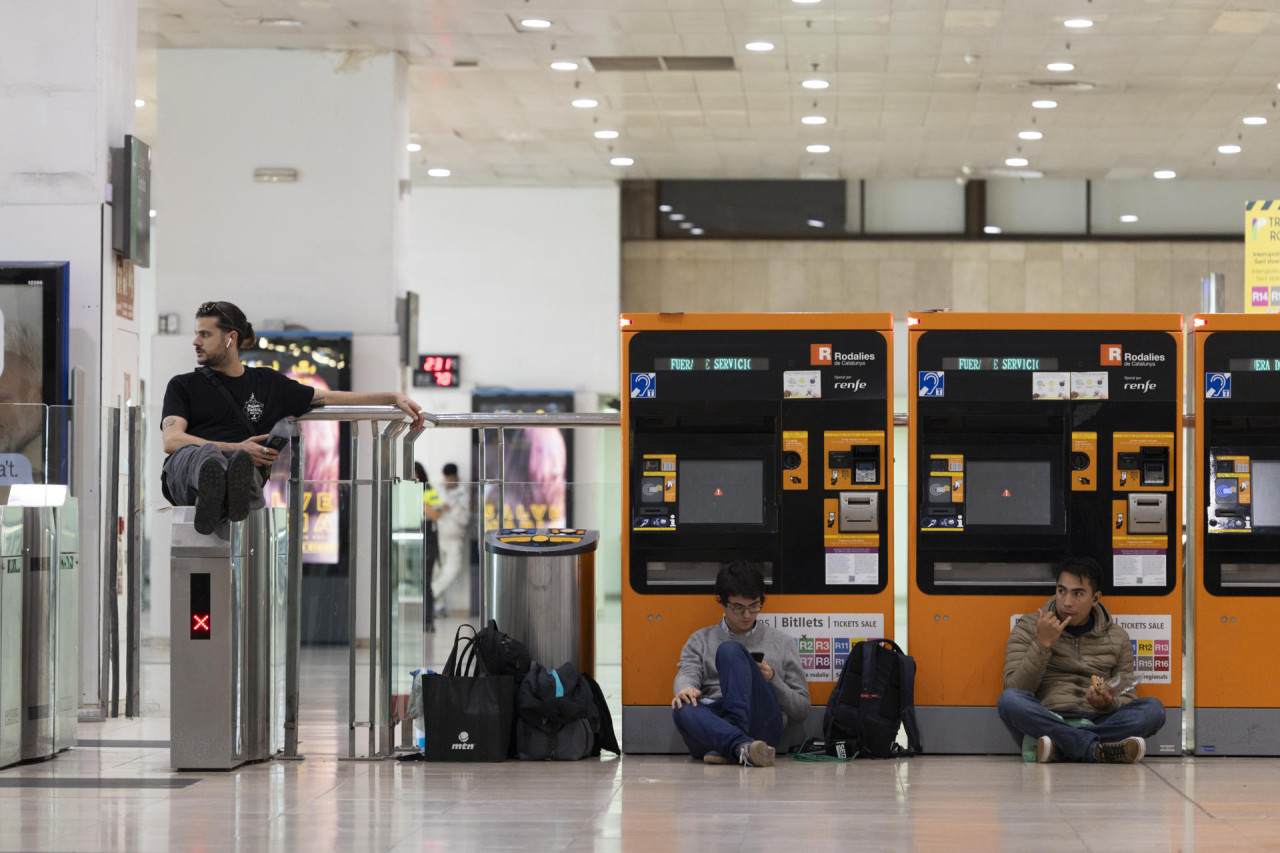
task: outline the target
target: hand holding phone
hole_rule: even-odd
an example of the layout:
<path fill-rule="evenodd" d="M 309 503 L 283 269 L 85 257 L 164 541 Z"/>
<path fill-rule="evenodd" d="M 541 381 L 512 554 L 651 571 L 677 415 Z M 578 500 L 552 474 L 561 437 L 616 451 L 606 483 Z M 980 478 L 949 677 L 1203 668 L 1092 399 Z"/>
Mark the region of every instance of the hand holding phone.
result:
<path fill-rule="evenodd" d="M 752 658 L 758 663 L 763 661 L 764 657 L 764 652 L 751 652 Z"/>

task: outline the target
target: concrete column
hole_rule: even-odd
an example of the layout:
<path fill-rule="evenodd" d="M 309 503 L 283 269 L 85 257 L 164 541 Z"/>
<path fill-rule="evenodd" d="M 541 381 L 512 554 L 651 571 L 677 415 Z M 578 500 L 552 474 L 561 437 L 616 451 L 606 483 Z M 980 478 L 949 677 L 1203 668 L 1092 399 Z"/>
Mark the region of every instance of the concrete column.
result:
<path fill-rule="evenodd" d="M 116 306 L 116 261 L 111 251 L 111 207 L 108 203 L 109 149 L 120 146 L 133 129 L 137 16 L 135 0 L 0 0 L 0 199 L 0 259 L 8 261 L 65 261 L 70 263 L 70 360 L 76 393 L 74 404 L 89 408 L 122 404 L 123 388 L 136 389 L 138 324 L 132 303 Z M 100 682 L 99 661 L 105 630 L 100 618 L 104 590 L 110 588 L 115 566 L 103 567 L 104 529 L 115 527 L 115 519 L 103 519 L 99 510 L 102 489 L 98 447 L 86 448 L 75 473 L 80 481 L 82 564 L 82 703 L 92 706 L 99 701 Z"/>

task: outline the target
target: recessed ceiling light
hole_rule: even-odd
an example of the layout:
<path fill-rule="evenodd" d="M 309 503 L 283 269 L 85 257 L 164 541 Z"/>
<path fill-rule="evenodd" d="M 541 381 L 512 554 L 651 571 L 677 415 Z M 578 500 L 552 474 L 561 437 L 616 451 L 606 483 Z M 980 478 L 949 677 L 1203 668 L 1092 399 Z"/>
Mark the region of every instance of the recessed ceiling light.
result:
<path fill-rule="evenodd" d="M 704 229 L 698 227 L 694 227 L 689 230 L 691 235 L 699 236 L 704 234 Z"/>
<path fill-rule="evenodd" d="M 1032 102 L 1031 107 L 1038 109 L 1052 109 L 1058 107 L 1058 102 L 1051 100 L 1037 100 Z"/>
<path fill-rule="evenodd" d="M 807 219 L 807 225 L 814 228 L 821 228 L 825 227 L 825 222 L 821 220 L 815 219 Z"/>
<path fill-rule="evenodd" d="M 801 122 L 806 125 L 821 125 L 827 123 L 827 117 L 816 115 L 811 115 L 802 117 Z"/>
<path fill-rule="evenodd" d="M 1126 214 L 1119 217 L 1119 221 L 1123 223 L 1133 223 L 1139 221 L 1139 216 L 1132 214 Z"/>
<path fill-rule="evenodd" d="M 154 219 L 157 215 L 157 211 L 154 209 L 150 209 L 149 212 L 149 217 Z"/>
<path fill-rule="evenodd" d="M 1001 227 L 992 225 L 985 225 L 984 228 L 984 233 L 989 234 L 998 234 L 1002 233 Z"/>
<path fill-rule="evenodd" d="M 829 145 L 823 144 L 814 144 L 806 146 L 806 151 L 810 153 L 828 153 L 831 149 Z"/>
<path fill-rule="evenodd" d="M 551 27 L 552 23 L 548 20 L 535 18 L 531 18 L 521 20 L 521 26 L 532 29 L 545 29 Z"/>
<path fill-rule="evenodd" d="M 574 99 L 571 103 L 573 107 L 584 109 L 594 108 L 598 106 L 598 100 L 587 98 L 582 98 L 580 99 Z"/>
<path fill-rule="evenodd" d="M 829 82 L 825 80 L 817 78 L 803 80 L 801 85 L 805 88 L 818 90 L 819 89 L 825 89 L 829 87 Z"/>
<path fill-rule="evenodd" d="M 822 0 L 792 0 L 793 3 L 800 5 L 816 4 Z"/>
<path fill-rule="evenodd" d="M 629 157 L 615 157 L 610 159 L 610 164 L 614 166 L 630 166 L 634 164 L 634 159 Z"/>
<path fill-rule="evenodd" d="M 1267 124 L 1267 118 L 1260 116 L 1250 116 L 1242 119 L 1243 123 L 1247 125 L 1263 125 Z"/>
<path fill-rule="evenodd" d="M 659 205 L 658 210 L 661 212 L 671 212 L 672 206 L 668 204 Z"/>
<path fill-rule="evenodd" d="M 1024 167 L 1030 163 L 1026 158 L 1016 157 L 1012 157 L 1010 158 L 1006 158 L 1005 165 L 1011 167 Z"/>
<path fill-rule="evenodd" d="M 444 168 L 431 168 L 427 170 L 428 176 L 438 178 L 449 177 L 451 174 L 451 170 Z"/>
<path fill-rule="evenodd" d="M 422 147 L 420 143 L 412 142 L 405 145 L 408 152 L 415 153 L 421 151 Z"/>
<path fill-rule="evenodd" d="M 240 19 L 239 23 L 249 25 L 253 25 L 269 27 L 280 27 L 284 28 L 293 27 L 301 27 L 302 21 L 290 18 L 285 18 L 259 17 L 257 18 Z"/>
<path fill-rule="evenodd" d="M 139 98 L 135 100 L 135 108 L 141 108 L 146 106 L 146 100 Z"/>
<path fill-rule="evenodd" d="M 577 70 L 579 66 L 576 62 L 564 61 L 557 61 L 550 64 L 551 69 L 558 71 L 572 71 Z"/>
<path fill-rule="evenodd" d="M 1242 149 L 1241 146 L 1228 144 L 1229 145 L 1220 145 L 1217 149 L 1219 153 L 1228 154 L 1233 154 L 1240 153 Z"/>
<path fill-rule="evenodd" d="M 1164 180 L 1172 179 L 1176 177 L 1176 172 L 1169 170 L 1158 170 L 1153 173 L 1153 178 Z"/>
<path fill-rule="evenodd" d="M 1066 72 L 1073 71 L 1075 68 L 1074 64 L 1067 62 L 1052 62 L 1047 64 L 1046 68 L 1051 71 L 1058 72 Z"/>
<path fill-rule="evenodd" d="M 1018 133 L 1019 139 L 1031 141 L 1043 139 L 1043 133 L 1038 131 L 1022 131 Z"/>
<path fill-rule="evenodd" d="M 774 49 L 774 44 L 766 41 L 756 41 L 745 44 L 745 48 L 748 50 L 758 52 L 766 52 Z"/>
<path fill-rule="evenodd" d="M 594 132 L 595 138 L 602 139 L 615 139 L 619 137 L 619 132 L 615 130 L 599 130 Z"/>
<path fill-rule="evenodd" d="M 1080 18 L 1082 19 L 1069 19 L 1064 22 L 1064 26 L 1074 29 L 1083 29 L 1092 27 L 1094 24 L 1093 20 Z"/>
<path fill-rule="evenodd" d="M 669 217 L 671 221 L 682 221 L 686 218 L 684 214 L 680 213 L 671 213 Z"/>
<path fill-rule="evenodd" d="M 687 230 L 691 230 L 695 228 L 694 223 L 686 221 L 685 222 L 681 222 L 679 228 Z"/>

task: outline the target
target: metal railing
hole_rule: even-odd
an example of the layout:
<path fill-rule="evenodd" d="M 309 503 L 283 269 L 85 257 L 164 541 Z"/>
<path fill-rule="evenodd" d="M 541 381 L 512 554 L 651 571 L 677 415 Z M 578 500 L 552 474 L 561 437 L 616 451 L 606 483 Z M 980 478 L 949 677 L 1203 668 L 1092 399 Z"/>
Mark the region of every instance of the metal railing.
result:
<path fill-rule="evenodd" d="M 297 421 L 351 421 L 350 451 L 352 471 L 348 518 L 349 542 L 359 542 L 359 489 L 368 486 L 372 501 L 369 511 L 369 642 L 368 721 L 357 720 L 357 560 L 354 546 L 349 576 L 348 758 L 356 758 L 356 729 L 368 726 L 368 758 L 386 758 L 394 754 L 392 711 L 392 633 L 394 607 L 392 583 L 392 486 L 398 480 L 413 480 L 413 444 L 429 428 L 480 429 L 478 506 L 483 504 L 484 489 L 491 484 L 504 491 L 505 459 L 499 459 L 497 477 L 487 477 L 486 442 L 488 430 L 498 430 L 499 446 L 505 445 L 504 430 L 530 428 L 618 428 L 621 420 L 618 414 L 563 413 L 547 414 L 473 413 L 441 414 L 424 413 L 424 427 L 411 431 L 409 419 L 400 409 L 390 406 L 327 406 L 300 416 Z M 299 430 L 293 429 L 288 494 L 289 542 L 288 595 L 286 627 L 286 678 L 285 745 L 281 758 L 298 760 L 299 719 L 302 573 L 303 476 L 305 447 Z M 360 478 L 360 423 L 368 423 L 372 445 L 370 477 Z M 478 512 L 478 542 L 483 542 L 484 516 Z M 482 574 L 481 601 L 486 600 Z"/>

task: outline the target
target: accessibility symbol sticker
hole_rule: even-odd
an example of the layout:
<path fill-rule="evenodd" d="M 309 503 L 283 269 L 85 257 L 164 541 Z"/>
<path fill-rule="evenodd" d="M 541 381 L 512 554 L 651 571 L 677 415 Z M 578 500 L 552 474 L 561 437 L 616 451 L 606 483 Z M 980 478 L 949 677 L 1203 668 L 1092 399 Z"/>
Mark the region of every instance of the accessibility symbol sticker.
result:
<path fill-rule="evenodd" d="M 630 378 L 630 397 L 634 399 L 637 398 L 656 398 L 656 373 L 631 373 Z"/>

